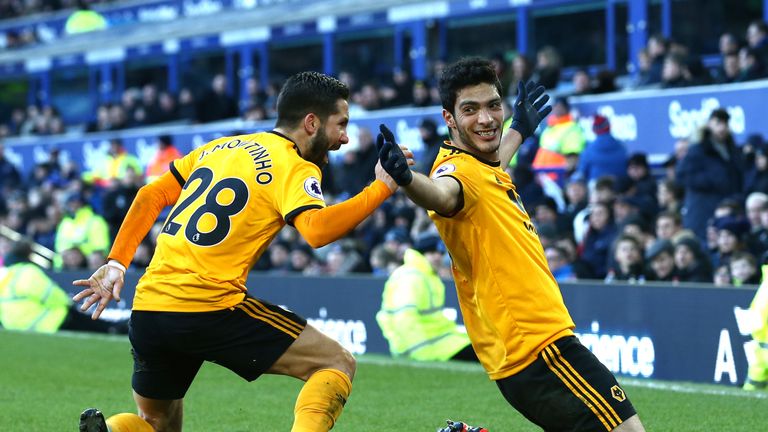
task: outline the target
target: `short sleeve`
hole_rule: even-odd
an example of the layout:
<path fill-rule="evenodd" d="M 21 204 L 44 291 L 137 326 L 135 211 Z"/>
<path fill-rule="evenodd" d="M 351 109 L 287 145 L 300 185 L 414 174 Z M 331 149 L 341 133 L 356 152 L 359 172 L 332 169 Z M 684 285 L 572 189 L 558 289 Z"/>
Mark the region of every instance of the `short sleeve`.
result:
<path fill-rule="evenodd" d="M 431 178 L 450 177 L 458 182 L 461 190 L 460 204 L 453 214 L 449 215 L 440 215 L 443 216 L 454 216 L 470 206 L 476 201 L 478 193 L 474 178 L 471 171 L 473 168 L 470 164 L 466 164 L 460 157 L 449 158 L 434 166 L 431 174 Z"/>
<path fill-rule="evenodd" d="M 295 217 L 305 210 L 316 208 L 323 208 L 326 206 L 321 186 L 321 174 L 320 170 L 316 165 L 309 163 L 301 163 L 296 165 L 294 169 L 287 171 L 284 179 L 280 185 L 280 190 L 278 191 L 276 204 L 280 213 L 283 217 L 287 224 L 292 225 Z"/>

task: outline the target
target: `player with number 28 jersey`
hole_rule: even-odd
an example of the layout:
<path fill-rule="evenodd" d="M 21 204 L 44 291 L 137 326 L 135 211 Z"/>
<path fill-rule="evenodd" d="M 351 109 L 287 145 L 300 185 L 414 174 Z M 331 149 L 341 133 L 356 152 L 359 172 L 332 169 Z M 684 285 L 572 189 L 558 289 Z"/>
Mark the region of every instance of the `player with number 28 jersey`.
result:
<path fill-rule="evenodd" d="M 167 218 L 158 239 L 157 251 L 140 282 L 134 301 L 134 309 L 194 312 L 215 310 L 231 307 L 241 302 L 246 292 L 245 281 L 249 270 L 280 229 L 298 213 L 307 209 L 325 207 L 320 185 L 320 168 L 301 158 L 291 140 L 273 131 L 214 140 L 172 163 L 170 171 L 183 187 L 180 197 Z M 212 269 L 211 273 L 201 273 L 200 268 Z M 186 301 L 178 302 L 179 295 Z"/>

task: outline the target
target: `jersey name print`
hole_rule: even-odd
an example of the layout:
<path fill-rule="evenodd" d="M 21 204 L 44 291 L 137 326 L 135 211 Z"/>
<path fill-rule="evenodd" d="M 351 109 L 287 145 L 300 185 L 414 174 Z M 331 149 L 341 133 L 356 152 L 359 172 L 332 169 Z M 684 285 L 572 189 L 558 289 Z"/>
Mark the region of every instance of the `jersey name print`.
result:
<path fill-rule="evenodd" d="M 194 312 L 217 310 L 234 306 L 244 299 L 246 274 L 282 227 L 302 210 L 325 207 L 320 186 L 321 173 L 318 167 L 300 157 L 293 142 L 277 133 L 267 132 L 217 139 L 195 150 L 172 164 L 171 171 L 182 186 L 181 195 L 169 214 L 158 237 L 155 255 L 138 285 L 134 306 L 135 310 Z M 308 184 L 315 185 L 310 194 L 304 186 Z"/>

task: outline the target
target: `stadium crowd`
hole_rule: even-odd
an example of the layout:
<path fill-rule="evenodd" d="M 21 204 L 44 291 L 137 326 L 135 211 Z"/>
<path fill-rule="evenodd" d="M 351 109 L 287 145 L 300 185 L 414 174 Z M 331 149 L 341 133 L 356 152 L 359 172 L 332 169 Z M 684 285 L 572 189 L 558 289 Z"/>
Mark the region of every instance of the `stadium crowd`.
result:
<path fill-rule="evenodd" d="M 759 265 L 765 261 L 768 248 L 768 146 L 760 135 L 751 136 L 746 143 L 735 143 L 728 129 L 728 112 L 716 109 L 699 135 L 670 145 L 670 157 L 663 167 L 651 167 L 644 153 L 627 154 L 626 148 L 612 136 L 609 119 L 596 115 L 593 127 L 594 141 L 589 142 L 567 100 L 572 96 L 642 88 L 664 88 L 744 81 L 766 77 L 768 61 L 768 24 L 754 20 L 744 32 L 744 40 L 729 32 L 720 36 L 720 67 L 709 69 L 684 46 L 654 34 L 640 56 L 638 78 L 620 87 L 613 71 L 576 70 L 567 81 L 557 49 L 543 46 L 534 57 L 496 55 L 492 58 L 508 96 L 514 96 L 517 80 L 535 80 L 558 96 L 541 134 L 525 144 L 509 169 L 526 206 L 534 219 L 552 271 L 559 280 L 593 279 L 643 281 L 709 282 L 725 285 L 759 282 Z M 27 179 L 4 156 L 0 143 L 0 223 L 59 253 L 55 266 L 62 269 L 92 269 L 102 264 L 118 228 L 139 188 L 165 170 L 169 161 L 181 155 L 167 136 L 158 137 L 158 156 L 146 166 L 125 151 L 119 139 L 112 140 L 108 161 L 100 172 L 85 172 L 54 150 L 47 162 L 36 165 Z M 120 100 L 99 106 L 93 121 L 85 125 L 66 125 L 55 106 L 16 107 L 0 126 L 0 137 L 50 135 L 73 130 L 97 132 L 176 122 L 203 123 L 239 117 L 256 121 L 274 118 L 279 82 L 262 83 L 254 77 L 247 81 L 247 101 L 240 103 L 227 92 L 227 77 L 218 73 L 202 88 L 185 87 L 176 95 L 151 83 L 125 89 Z M 426 214 L 398 193 L 342 241 L 314 251 L 288 226 L 254 269 L 266 271 L 335 275 L 361 271 L 386 276 L 401 263 L 404 251 L 421 233 L 435 229 Z M 341 70 L 338 77 L 351 88 L 351 104 L 365 111 L 398 106 L 432 106 L 440 103 L 435 81 L 445 64 L 434 61 L 430 80 L 418 81 L 399 68 L 381 79 L 361 80 L 359 74 Z M 324 169 L 323 191 L 329 204 L 358 192 L 372 180 L 377 155 L 370 130 L 361 129 L 358 147 Z M 417 162 L 419 171 L 428 172 L 442 140 L 435 123 L 425 118 L 420 127 L 425 152 Z M 162 220 L 142 244 L 132 264 L 139 269 L 149 264 Z M 731 179 L 709 185 L 707 179 Z M 449 278 L 447 261 L 441 274 Z M 556 176 L 541 174 L 554 168 Z M 706 180 L 695 174 L 708 172 Z"/>
<path fill-rule="evenodd" d="M 514 53 L 494 53 L 493 61 L 508 97 L 515 97 L 516 87 L 512 83 L 531 80 L 541 83 L 555 96 L 577 96 L 649 88 L 675 88 L 698 85 L 744 82 L 768 77 L 768 24 L 759 20 L 751 22 L 741 37 L 733 33 L 719 35 L 719 51 L 716 66 L 705 67 L 701 53 L 691 53 L 686 46 L 657 34 L 650 37 L 638 60 L 639 70 L 633 79 L 619 78 L 616 71 L 604 69 L 597 70 L 564 68 L 559 51 L 551 46 L 544 46 L 536 52 L 534 59 Z M 70 131 L 109 131 L 172 122 L 202 123 L 238 117 L 253 121 L 275 118 L 276 97 L 282 83 L 278 81 L 264 83 L 253 77 L 245 82 L 247 99 L 239 102 L 227 89 L 236 89 L 236 83 L 228 83 L 224 74 L 214 74 L 209 80 L 186 86 L 174 93 L 152 82 L 126 88 L 118 100 L 101 104 L 96 108 L 93 120 L 87 124 L 65 124 L 57 107 L 32 105 L 15 107 L 0 123 L 0 136 L 54 135 Z M 436 82 L 445 64 L 441 59 L 431 63 L 430 79 L 416 81 L 406 70 L 398 68 L 382 75 L 343 70 L 338 73 L 339 78 L 351 88 L 352 102 L 366 111 L 393 107 L 410 106 L 418 107 L 440 105 Z"/>
<path fill-rule="evenodd" d="M 651 167 L 644 153 L 628 154 L 623 144 L 612 137 L 609 119 L 596 115 L 593 125 L 595 140 L 587 142 L 584 134 L 558 134 L 558 127 L 579 127 L 570 116 L 565 99 L 557 99 L 550 123 L 537 139 L 526 142 L 510 172 L 527 209 L 534 220 L 552 271 L 558 280 L 596 279 L 633 281 L 712 282 L 723 286 L 759 283 L 759 266 L 768 256 L 768 144 L 758 135 L 737 146 L 728 128 L 729 113 L 722 109 L 714 110 L 698 136 L 678 142 L 663 167 Z M 169 161 L 181 156 L 168 136 L 160 136 L 157 155 L 146 167 L 124 149 L 119 138 L 111 141 L 108 160 L 98 172 L 83 172 L 71 161 L 63 162 L 56 150 L 25 179 L 8 160 L 0 157 L 0 184 L 4 198 L 0 204 L 0 223 L 59 253 L 56 269 L 94 269 L 102 264 L 118 228 L 139 188 L 165 170 Z M 315 275 L 337 275 L 358 272 L 387 275 L 402 262 L 404 252 L 420 234 L 434 230 L 430 218 L 398 193 L 342 241 L 317 250 L 310 248 L 291 227 L 286 227 L 254 269 L 280 273 L 294 272 Z M 371 181 L 377 156 L 371 132 L 362 128 L 358 147 L 324 169 L 323 190 L 329 204 L 353 195 Z M 427 173 L 442 140 L 433 121 L 425 118 L 420 128 L 425 147 L 417 168 Z M 134 256 L 133 266 L 140 269 L 149 263 L 164 214 Z M 561 153 L 562 168 L 549 175 L 535 168 L 537 160 Z M 448 256 L 440 274 L 449 278 Z M 700 173 L 715 183 L 704 185 Z"/>

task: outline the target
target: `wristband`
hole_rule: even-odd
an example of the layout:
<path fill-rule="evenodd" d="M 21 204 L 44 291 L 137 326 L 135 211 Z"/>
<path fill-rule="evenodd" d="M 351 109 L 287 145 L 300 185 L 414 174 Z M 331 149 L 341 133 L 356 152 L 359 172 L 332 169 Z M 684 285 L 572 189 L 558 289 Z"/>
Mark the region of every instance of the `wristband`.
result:
<path fill-rule="evenodd" d="M 126 271 L 126 267 L 116 260 L 112 259 L 113 260 L 109 260 L 106 265 L 109 266 L 114 267 L 121 270 L 124 274 Z"/>

